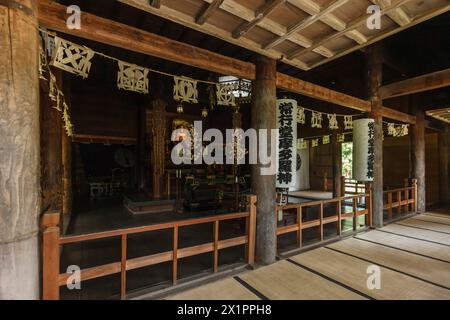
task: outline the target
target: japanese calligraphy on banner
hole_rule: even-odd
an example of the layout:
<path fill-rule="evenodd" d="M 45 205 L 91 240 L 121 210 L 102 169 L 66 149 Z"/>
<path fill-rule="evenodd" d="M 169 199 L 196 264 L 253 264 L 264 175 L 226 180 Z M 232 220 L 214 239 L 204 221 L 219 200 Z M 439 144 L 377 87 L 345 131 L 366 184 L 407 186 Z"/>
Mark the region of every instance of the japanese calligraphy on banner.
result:
<path fill-rule="evenodd" d="M 279 139 L 277 147 L 277 161 L 278 165 L 277 182 L 277 188 L 288 188 L 294 186 L 296 180 L 297 154 L 297 103 L 295 100 L 287 99 L 277 100 L 277 127 L 279 130 Z"/>
<path fill-rule="evenodd" d="M 84 78 L 87 78 L 90 70 L 91 64 L 91 60 L 95 54 L 92 50 L 86 47 L 82 46 L 76 44 L 58 37 L 55 37 L 55 42 L 56 50 L 50 64 L 51 65 Z"/>
<path fill-rule="evenodd" d="M 369 182 L 373 181 L 374 159 L 374 119 L 361 119 L 353 121 L 353 179 L 362 182 Z"/>
<path fill-rule="evenodd" d="M 130 91 L 147 94 L 149 91 L 149 81 L 148 79 L 149 69 L 125 62 L 119 60 L 118 65 L 119 69 L 117 79 L 117 84 L 118 88 Z"/>

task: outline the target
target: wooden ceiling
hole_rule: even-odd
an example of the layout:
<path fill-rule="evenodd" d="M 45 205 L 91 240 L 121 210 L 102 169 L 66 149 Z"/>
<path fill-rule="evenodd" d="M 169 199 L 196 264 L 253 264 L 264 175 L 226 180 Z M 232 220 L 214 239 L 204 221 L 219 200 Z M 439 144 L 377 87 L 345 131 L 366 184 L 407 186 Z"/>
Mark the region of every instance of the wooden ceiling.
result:
<path fill-rule="evenodd" d="M 116 0 L 123 3 L 213 36 L 255 52 L 278 59 L 285 63 L 303 70 L 311 69 L 364 47 L 450 10 L 449 0 L 277 0 Z M 380 5 L 383 25 L 380 30 L 368 30 L 366 22 L 368 17 L 367 8 L 372 4 Z"/>
<path fill-rule="evenodd" d="M 427 116 L 429 116 L 440 121 L 446 122 L 446 123 L 450 124 L 450 108 L 441 108 L 443 109 L 430 110 L 426 112 Z"/>

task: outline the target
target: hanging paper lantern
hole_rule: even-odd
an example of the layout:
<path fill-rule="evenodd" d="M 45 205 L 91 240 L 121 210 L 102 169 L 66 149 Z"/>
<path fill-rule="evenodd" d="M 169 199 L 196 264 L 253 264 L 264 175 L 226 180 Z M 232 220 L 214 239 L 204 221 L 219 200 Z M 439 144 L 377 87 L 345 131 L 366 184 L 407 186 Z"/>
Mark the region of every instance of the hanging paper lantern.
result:
<path fill-rule="evenodd" d="M 288 188 L 294 186 L 296 179 L 297 145 L 297 101 L 290 99 L 281 99 L 277 101 L 277 127 L 279 130 L 279 140 L 277 146 L 277 159 L 278 165 L 277 184 L 277 188 Z"/>
<path fill-rule="evenodd" d="M 367 182 L 373 181 L 374 159 L 374 119 L 361 119 L 353 121 L 353 179 L 358 181 Z"/>

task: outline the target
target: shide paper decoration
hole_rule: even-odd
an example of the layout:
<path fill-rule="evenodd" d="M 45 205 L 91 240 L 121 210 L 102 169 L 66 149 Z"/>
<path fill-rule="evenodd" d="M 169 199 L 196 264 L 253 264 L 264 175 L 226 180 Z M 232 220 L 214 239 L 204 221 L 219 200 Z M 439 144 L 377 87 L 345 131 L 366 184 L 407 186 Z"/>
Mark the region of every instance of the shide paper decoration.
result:
<path fill-rule="evenodd" d="M 235 107 L 236 105 L 235 100 L 235 96 L 233 95 L 234 85 L 232 84 L 224 84 L 218 83 L 217 85 L 216 83 L 217 104 L 223 106 L 230 106 Z"/>
<path fill-rule="evenodd" d="M 51 63 L 51 65 L 71 73 L 82 77 L 87 78 L 90 70 L 91 64 L 91 60 L 95 53 L 91 49 L 73 43 L 58 37 L 55 37 L 55 49 L 53 57 Z"/>
<path fill-rule="evenodd" d="M 353 122 L 353 169 L 352 171 L 354 180 L 364 182 L 369 182 L 373 181 L 374 159 L 374 119 L 361 119 Z"/>
<path fill-rule="evenodd" d="M 277 127 L 279 130 L 279 138 L 277 148 L 277 154 L 278 170 L 276 186 L 278 188 L 288 188 L 293 186 L 296 180 L 297 148 L 297 123 L 296 119 L 297 113 L 297 103 L 295 100 L 287 99 L 277 100 Z"/>
<path fill-rule="evenodd" d="M 331 130 L 335 130 L 339 129 L 339 127 L 337 119 L 337 115 L 335 114 L 328 114 L 329 125 L 329 129 Z"/>
<path fill-rule="evenodd" d="M 117 79 L 117 84 L 118 88 L 130 91 L 147 94 L 149 91 L 149 82 L 148 78 L 149 70 L 146 68 L 142 67 L 122 61 L 118 61 L 118 65 L 119 69 Z"/>
<path fill-rule="evenodd" d="M 186 77 L 180 77 L 174 76 L 174 82 L 175 80 L 173 96 L 174 94 L 174 100 L 182 102 L 193 103 L 198 103 L 198 98 L 197 81 Z"/>
<path fill-rule="evenodd" d="M 311 125 L 312 128 L 322 128 L 322 113 L 316 112 L 312 112 Z"/>

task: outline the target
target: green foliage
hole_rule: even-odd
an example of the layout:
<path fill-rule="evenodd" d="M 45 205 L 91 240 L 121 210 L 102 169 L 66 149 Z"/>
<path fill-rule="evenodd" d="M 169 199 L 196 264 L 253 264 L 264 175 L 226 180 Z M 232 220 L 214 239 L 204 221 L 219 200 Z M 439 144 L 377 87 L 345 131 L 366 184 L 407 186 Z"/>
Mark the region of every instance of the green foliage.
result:
<path fill-rule="evenodd" d="M 352 176 L 352 170 L 353 150 L 353 145 L 352 141 L 347 143 L 343 143 L 342 146 L 342 170 L 343 170 L 342 174 L 347 178 L 351 178 Z"/>

